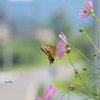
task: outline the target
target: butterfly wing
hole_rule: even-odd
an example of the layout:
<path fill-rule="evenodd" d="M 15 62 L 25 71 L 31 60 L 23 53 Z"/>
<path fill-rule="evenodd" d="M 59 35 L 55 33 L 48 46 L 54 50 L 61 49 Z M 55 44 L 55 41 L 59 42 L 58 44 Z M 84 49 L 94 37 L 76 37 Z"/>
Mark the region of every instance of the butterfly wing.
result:
<path fill-rule="evenodd" d="M 45 44 L 44 44 L 40 46 L 41 50 L 44 51 L 45 54 L 47 55 L 51 65 L 52 62 L 53 64 L 54 58 L 54 54 L 56 57 L 57 51 L 57 47 L 55 45 L 55 47 L 51 45 Z"/>
<path fill-rule="evenodd" d="M 58 51 L 56 44 L 54 48 L 54 52 L 55 58 L 57 55 L 57 49 Z"/>
<path fill-rule="evenodd" d="M 40 46 L 41 50 L 48 56 L 50 56 L 50 50 L 52 46 L 53 48 L 53 46 L 45 44 L 44 44 Z"/>

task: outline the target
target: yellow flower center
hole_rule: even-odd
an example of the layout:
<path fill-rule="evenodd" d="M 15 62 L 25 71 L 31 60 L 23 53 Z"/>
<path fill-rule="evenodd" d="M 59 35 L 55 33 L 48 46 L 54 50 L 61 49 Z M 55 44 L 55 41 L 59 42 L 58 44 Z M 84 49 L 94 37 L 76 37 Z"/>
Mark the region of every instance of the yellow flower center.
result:
<path fill-rule="evenodd" d="M 45 100 L 44 96 L 42 99 L 43 100 Z"/>

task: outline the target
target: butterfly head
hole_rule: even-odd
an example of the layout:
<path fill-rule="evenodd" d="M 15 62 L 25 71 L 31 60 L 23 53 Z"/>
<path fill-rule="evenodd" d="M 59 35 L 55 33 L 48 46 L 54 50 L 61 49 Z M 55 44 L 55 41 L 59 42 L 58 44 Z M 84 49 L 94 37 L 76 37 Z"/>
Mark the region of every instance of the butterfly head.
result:
<path fill-rule="evenodd" d="M 48 58 L 50 62 L 50 64 L 54 62 L 55 59 L 52 57 L 48 57 Z"/>
<path fill-rule="evenodd" d="M 53 62 L 54 60 L 54 58 L 49 59 Z"/>

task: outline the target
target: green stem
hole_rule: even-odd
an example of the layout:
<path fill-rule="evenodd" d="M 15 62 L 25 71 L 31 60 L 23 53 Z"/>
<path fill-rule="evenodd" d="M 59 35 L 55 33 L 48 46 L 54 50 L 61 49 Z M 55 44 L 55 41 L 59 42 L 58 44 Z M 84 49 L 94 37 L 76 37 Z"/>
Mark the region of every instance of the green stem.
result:
<path fill-rule="evenodd" d="M 71 64 L 75 70 L 76 70 L 76 69 L 69 56 L 69 55 L 68 53 L 68 57 Z"/>
<path fill-rule="evenodd" d="M 86 36 L 90 41 L 93 45 L 97 51 L 99 54 L 99 52 L 96 46 L 88 35 L 83 31 L 84 35 L 86 35 Z"/>
<path fill-rule="evenodd" d="M 79 77 L 83 83 L 84 85 L 85 84 L 85 87 L 86 87 L 92 96 L 97 100 L 99 100 L 92 92 L 88 86 L 86 85 L 88 84 L 86 84 L 85 83 L 83 79 L 81 77 L 79 73 L 78 74 Z"/>
<path fill-rule="evenodd" d="M 88 86 L 87 85 L 82 78 L 78 72 L 78 75 L 80 79 L 88 90 L 93 97 L 97 100 L 99 100 L 92 92 Z M 74 68 L 75 69 L 76 69 L 69 56 L 69 55 L 68 53 L 68 57 L 71 64 Z"/>
<path fill-rule="evenodd" d="M 74 49 L 80 54 L 90 63 L 96 68 L 99 70 L 100 70 L 97 66 L 96 66 L 87 58 L 82 54 L 79 50 L 72 46 L 69 47 L 72 47 Z"/>
<path fill-rule="evenodd" d="M 95 18 L 99 26 L 100 26 L 100 21 L 97 17 L 97 16 L 92 13 L 91 15 Z"/>
<path fill-rule="evenodd" d="M 90 12 L 90 9 L 84 0 L 83 1 L 85 5 L 86 5 Z"/>

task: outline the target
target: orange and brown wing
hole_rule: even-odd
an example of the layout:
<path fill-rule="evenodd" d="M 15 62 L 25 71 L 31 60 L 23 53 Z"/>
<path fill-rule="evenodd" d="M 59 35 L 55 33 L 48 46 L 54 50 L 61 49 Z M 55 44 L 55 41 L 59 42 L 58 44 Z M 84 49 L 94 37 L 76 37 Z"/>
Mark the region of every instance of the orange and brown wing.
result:
<path fill-rule="evenodd" d="M 49 56 L 50 54 L 50 50 L 53 46 L 52 45 L 44 44 L 40 46 L 41 50 L 47 55 Z"/>
<path fill-rule="evenodd" d="M 49 58 L 50 64 L 54 62 L 55 58 L 54 60 L 54 56 L 57 56 L 57 47 L 56 46 L 50 49 L 50 51 L 51 57 Z"/>
<path fill-rule="evenodd" d="M 56 44 L 54 48 L 54 52 L 55 58 L 57 55 L 57 49 L 58 51 Z"/>
<path fill-rule="evenodd" d="M 57 47 L 55 45 L 55 47 L 51 45 L 45 44 L 44 44 L 40 46 L 41 50 L 44 51 L 45 54 L 47 55 L 51 65 L 52 62 L 53 64 L 54 58 L 54 54 L 56 57 L 57 51 Z"/>

